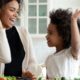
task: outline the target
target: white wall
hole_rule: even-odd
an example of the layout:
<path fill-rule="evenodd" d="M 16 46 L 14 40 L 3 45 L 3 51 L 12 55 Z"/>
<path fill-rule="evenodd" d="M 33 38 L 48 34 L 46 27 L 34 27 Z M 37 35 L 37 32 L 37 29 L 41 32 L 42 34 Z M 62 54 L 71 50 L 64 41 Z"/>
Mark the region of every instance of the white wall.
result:
<path fill-rule="evenodd" d="M 65 8 L 72 8 L 73 10 L 79 8 L 80 10 L 80 0 L 48 0 L 49 2 L 49 10 L 61 8 L 67 9 Z"/>
<path fill-rule="evenodd" d="M 55 52 L 55 48 L 50 48 L 47 46 L 46 39 L 42 37 L 43 38 L 32 38 L 34 46 L 34 47 L 36 54 L 37 59 L 39 63 L 43 63 L 48 55 L 49 55 Z M 53 9 L 64 8 L 64 9 L 68 8 L 72 8 L 73 10 L 77 8 L 80 8 L 80 0 L 48 0 L 49 4 L 48 9 L 48 11 L 51 11 Z"/>
<path fill-rule="evenodd" d="M 54 53 L 55 49 L 56 48 L 50 48 L 47 46 L 47 42 L 45 38 L 32 38 L 35 51 L 36 57 L 37 59 L 40 64 L 44 63 L 46 58 L 47 58 L 47 56 L 53 53 Z"/>

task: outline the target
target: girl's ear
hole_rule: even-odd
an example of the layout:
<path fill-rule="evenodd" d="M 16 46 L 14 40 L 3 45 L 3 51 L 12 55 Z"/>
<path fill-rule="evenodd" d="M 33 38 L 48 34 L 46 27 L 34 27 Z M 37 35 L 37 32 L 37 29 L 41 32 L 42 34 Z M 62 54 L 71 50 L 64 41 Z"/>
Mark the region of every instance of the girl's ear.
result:
<path fill-rule="evenodd" d="M 1 8 L 0 10 L 0 19 L 1 17 Z"/>
<path fill-rule="evenodd" d="M 3 13 L 3 8 L 0 8 L 0 20 L 1 18 L 1 17 Z"/>
<path fill-rule="evenodd" d="M 0 10 L 0 18 L 1 16 L 1 8 Z"/>
<path fill-rule="evenodd" d="M 0 7 L 0 11 L 1 13 L 1 9 Z"/>

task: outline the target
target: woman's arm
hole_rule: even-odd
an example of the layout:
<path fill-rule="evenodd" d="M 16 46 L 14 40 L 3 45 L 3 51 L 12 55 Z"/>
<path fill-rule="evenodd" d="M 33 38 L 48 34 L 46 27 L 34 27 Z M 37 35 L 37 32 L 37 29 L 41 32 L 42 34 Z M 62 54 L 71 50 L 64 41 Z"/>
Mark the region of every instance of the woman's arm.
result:
<path fill-rule="evenodd" d="M 76 59 L 78 59 L 80 56 L 80 34 L 79 30 L 78 26 L 79 28 L 77 21 L 79 19 L 80 15 L 80 10 L 76 10 L 74 13 L 73 15 L 72 13 L 71 22 L 71 42 L 72 52 L 72 56 Z"/>
<path fill-rule="evenodd" d="M 0 22 L 0 63 L 7 63 L 11 62 L 11 56 L 9 47 L 8 42 L 6 36 L 5 29 L 3 29 L 1 21 Z"/>
<path fill-rule="evenodd" d="M 36 59 L 34 50 L 31 37 L 28 32 L 27 29 L 24 28 L 24 30 L 21 29 L 23 33 L 22 35 L 23 39 L 22 37 L 22 42 L 24 47 L 25 53 L 25 58 L 23 62 L 23 65 L 25 70 L 22 70 L 24 71 L 22 72 L 27 74 L 27 72 L 29 72 L 33 74 L 35 76 L 39 76 L 37 75 L 41 74 L 41 68 L 37 62 Z M 24 38 L 24 42 L 23 40 Z"/>
<path fill-rule="evenodd" d="M 33 46 L 32 40 L 30 35 L 27 33 L 28 35 L 28 45 L 29 57 L 28 66 L 28 70 L 32 72 L 35 76 L 37 76 L 41 73 L 41 69 L 39 64 L 37 62 L 34 49 Z"/>

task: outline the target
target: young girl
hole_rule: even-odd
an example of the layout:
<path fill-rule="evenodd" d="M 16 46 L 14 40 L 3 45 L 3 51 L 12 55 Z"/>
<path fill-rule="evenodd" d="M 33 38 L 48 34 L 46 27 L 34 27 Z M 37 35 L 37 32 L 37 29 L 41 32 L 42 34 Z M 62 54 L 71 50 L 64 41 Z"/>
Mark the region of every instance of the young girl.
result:
<path fill-rule="evenodd" d="M 35 76 L 38 76 L 39 75 L 41 71 L 39 70 L 41 70 L 39 66 L 37 64 L 35 58 L 33 49 L 31 39 L 27 30 L 25 29 L 27 28 L 21 27 L 16 27 L 14 24 L 15 20 L 16 21 L 18 14 L 19 11 L 22 3 L 22 0 L 0 0 L 0 18 L 2 25 L 1 27 L 0 25 L 0 74 L 3 74 L 7 76 L 21 76 L 23 75 L 28 77 L 28 76 L 32 78 Z M 4 64 L 5 63 L 7 64 Z"/>
<path fill-rule="evenodd" d="M 77 9 L 73 15 L 72 12 L 67 9 L 68 10 L 61 9 L 57 9 L 59 10 L 53 11 L 50 13 L 50 23 L 47 30 L 48 30 L 48 33 L 46 37 L 47 41 L 49 47 L 54 47 L 55 45 L 56 49 L 56 52 L 53 54 L 49 56 L 48 57 L 46 60 L 46 62 L 47 76 L 50 80 L 51 78 L 60 77 L 64 77 L 71 78 L 78 77 L 80 72 L 79 73 L 80 59 L 80 36 L 79 32 L 80 28 L 80 24 L 79 19 L 78 19 L 80 15 L 80 11 L 78 10 Z M 77 23 L 78 21 L 78 25 Z"/>

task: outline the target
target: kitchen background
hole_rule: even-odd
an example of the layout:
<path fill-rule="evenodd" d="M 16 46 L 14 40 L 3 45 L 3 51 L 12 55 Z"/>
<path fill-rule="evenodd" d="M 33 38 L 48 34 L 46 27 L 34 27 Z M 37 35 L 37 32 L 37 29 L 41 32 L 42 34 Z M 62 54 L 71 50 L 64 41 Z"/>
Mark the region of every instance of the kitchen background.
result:
<path fill-rule="evenodd" d="M 43 64 L 44 63 L 46 58 L 47 58 L 47 56 L 55 52 L 56 49 L 54 48 L 49 48 L 47 45 L 47 43 L 45 37 L 47 30 L 46 32 L 47 28 L 48 25 L 49 21 L 48 15 L 49 17 L 49 13 L 52 9 L 65 8 L 63 9 L 70 8 L 73 10 L 73 11 L 78 8 L 79 10 L 80 8 L 80 0 L 24 0 L 24 4 L 23 6 L 21 15 L 19 19 L 18 19 L 16 24 L 19 25 L 26 27 L 29 31 L 32 39 L 35 52 L 36 57 L 39 64 Z"/>

